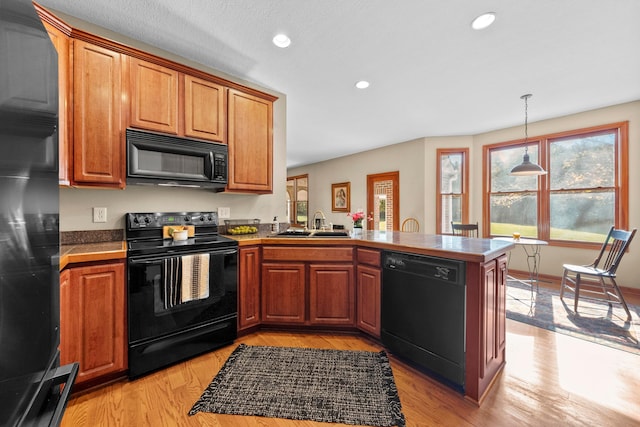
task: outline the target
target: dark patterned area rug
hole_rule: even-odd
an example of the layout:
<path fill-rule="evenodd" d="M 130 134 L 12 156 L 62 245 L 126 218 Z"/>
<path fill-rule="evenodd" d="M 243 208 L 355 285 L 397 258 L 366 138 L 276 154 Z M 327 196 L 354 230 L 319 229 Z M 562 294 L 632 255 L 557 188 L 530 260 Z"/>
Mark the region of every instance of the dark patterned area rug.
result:
<path fill-rule="evenodd" d="M 240 344 L 230 356 L 201 397 L 190 410 L 189 415 L 193 415 L 201 411 L 226 414 L 246 415 L 360 425 L 383 426 L 405 426 L 405 421 L 389 361 L 385 352 L 350 351 L 302 348 L 251 346 Z"/>
<path fill-rule="evenodd" d="M 611 308 L 607 303 L 588 299 L 580 297 L 577 315 L 573 310 L 573 292 L 565 292 L 564 301 L 559 299 L 559 291 L 552 290 L 540 286 L 537 294 L 534 288 L 533 297 L 530 286 L 509 279 L 507 291 L 507 318 L 597 343 L 640 355 L 640 307 L 629 305 L 629 309 L 632 315 L 632 320 L 628 323 L 626 313 L 620 304 L 612 304 Z"/>

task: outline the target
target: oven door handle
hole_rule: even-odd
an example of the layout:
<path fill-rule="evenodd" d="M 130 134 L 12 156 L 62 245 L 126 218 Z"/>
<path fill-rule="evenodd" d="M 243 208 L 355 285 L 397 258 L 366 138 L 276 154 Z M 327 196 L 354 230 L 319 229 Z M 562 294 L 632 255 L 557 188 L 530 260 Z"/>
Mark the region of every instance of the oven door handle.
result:
<path fill-rule="evenodd" d="M 129 263 L 133 265 L 147 265 L 156 264 L 160 261 L 170 258 L 175 257 L 179 257 L 183 255 L 189 255 L 206 253 L 212 255 L 232 255 L 238 253 L 238 249 L 229 249 L 231 250 L 207 251 L 203 251 L 191 253 L 177 253 L 174 255 L 165 255 L 157 257 L 149 258 L 145 257 L 135 258 L 129 258 Z"/>

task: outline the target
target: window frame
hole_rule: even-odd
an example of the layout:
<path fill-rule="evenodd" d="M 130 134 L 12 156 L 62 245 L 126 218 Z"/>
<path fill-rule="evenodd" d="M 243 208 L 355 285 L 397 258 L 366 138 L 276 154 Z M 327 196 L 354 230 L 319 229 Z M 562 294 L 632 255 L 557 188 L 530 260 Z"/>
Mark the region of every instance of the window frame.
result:
<path fill-rule="evenodd" d="M 443 214 L 442 211 L 442 196 L 450 194 L 461 195 L 461 217 L 463 223 L 469 223 L 469 148 L 445 148 L 436 150 L 436 234 L 443 234 L 442 225 Z M 442 157 L 449 155 L 460 155 L 462 159 L 461 164 L 461 174 L 462 180 L 460 193 L 441 193 L 441 177 L 442 179 L 441 163 Z"/>
<path fill-rule="evenodd" d="M 629 182 L 628 121 L 619 122 L 553 133 L 526 139 L 527 145 L 533 145 L 538 144 L 538 162 L 549 173 L 550 158 L 550 144 L 560 139 L 584 137 L 610 131 L 618 133 L 614 147 L 614 192 L 616 200 L 614 208 L 614 228 L 628 229 L 629 221 L 628 215 L 629 207 Z M 552 240 L 550 236 L 550 204 L 551 194 L 549 174 L 538 176 L 537 197 L 537 226 L 538 232 L 537 239 L 546 241 L 553 246 L 576 248 L 600 248 L 602 243 L 594 242 L 559 240 Z M 525 139 L 520 139 L 483 146 L 483 229 L 488 237 L 497 237 L 491 234 L 490 200 L 491 196 L 491 152 L 507 147 L 522 147 L 524 153 Z"/>
<path fill-rule="evenodd" d="M 287 177 L 287 184 L 289 181 L 293 181 L 293 195 L 289 194 L 288 189 L 286 193 L 290 196 L 286 203 L 291 203 L 287 210 L 291 217 L 287 219 L 292 227 L 299 227 L 303 224 L 296 223 L 296 219 L 298 215 L 298 202 L 300 202 L 297 197 L 298 195 L 298 180 L 305 179 L 307 183 L 306 187 L 307 195 L 307 200 L 303 200 L 306 204 L 307 214 L 307 222 L 304 224 L 305 228 L 309 226 L 309 174 L 303 174 L 301 175 Z"/>

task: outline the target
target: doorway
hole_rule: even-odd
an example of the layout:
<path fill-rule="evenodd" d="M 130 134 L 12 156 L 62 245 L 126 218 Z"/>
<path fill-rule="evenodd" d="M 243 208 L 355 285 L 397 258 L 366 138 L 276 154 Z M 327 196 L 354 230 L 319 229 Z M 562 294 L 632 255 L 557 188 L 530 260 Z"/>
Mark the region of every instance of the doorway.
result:
<path fill-rule="evenodd" d="M 367 175 L 367 212 L 369 213 L 367 223 L 367 229 L 377 231 L 390 231 L 399 230 L 400 217 L 399 208 L 399 171 Z"/>

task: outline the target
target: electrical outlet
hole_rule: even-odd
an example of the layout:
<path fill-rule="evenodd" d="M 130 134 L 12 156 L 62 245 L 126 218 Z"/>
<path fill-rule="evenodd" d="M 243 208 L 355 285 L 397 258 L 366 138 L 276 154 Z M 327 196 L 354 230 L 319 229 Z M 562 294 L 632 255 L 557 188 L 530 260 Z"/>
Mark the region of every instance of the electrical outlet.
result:
<path fill-rule="evenodd" d="M 107 222 L 107 208 L 105 207 L 94 207 L 93 210 L 93 222 L 96 223 L 103 223 Z"/>
<path fill-rule="evenodd" d="M 230 208 L 228 207 L 219 207 L 218 210 L 218 218 L 221 219 L 226 219 L 230 218 Z"/>

